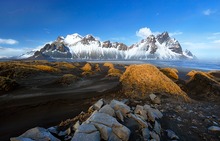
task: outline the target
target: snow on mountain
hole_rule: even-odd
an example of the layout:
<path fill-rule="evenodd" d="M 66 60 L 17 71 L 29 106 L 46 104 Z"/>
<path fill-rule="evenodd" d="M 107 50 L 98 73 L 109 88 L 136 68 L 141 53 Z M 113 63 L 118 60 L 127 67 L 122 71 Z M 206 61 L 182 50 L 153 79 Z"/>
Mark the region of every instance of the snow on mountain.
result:
<path fill-rule="evenodd" d="M 137 43 L 129 47 L 122 43 L 106 41 L 102 42 L 95 38 L 91 35 L 87 35 L 84 37 L 76 33 L 74 34 L 68 35 L 64 38 L 65 37 L 59 36 L 54 42 L 47 44 L 42 48 L 34 53 L 32 52 L 25 56 L 33 55 L 29 59 L 50 58 L 55 58 L 84 59 L 103 59 L 101 60 L 110 59 L 135 59 L 139 60 L 158 59 L 193 59 L 194 57 L 191 52 L 183 52 L 181 46 L 177 40 L 173 38 L 172 39 L 166 31 L 164 33 L 156 35 L 158 36 L 151 35 Z"/>

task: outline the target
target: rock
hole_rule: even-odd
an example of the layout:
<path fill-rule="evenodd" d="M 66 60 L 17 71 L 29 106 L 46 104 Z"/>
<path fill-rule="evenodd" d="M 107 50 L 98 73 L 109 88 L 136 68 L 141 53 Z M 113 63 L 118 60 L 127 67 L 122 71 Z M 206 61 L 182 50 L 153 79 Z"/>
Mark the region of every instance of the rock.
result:
<path fill-rule="evenodd" d="M 212 126 L 208 128 L 208 130 L 216 132 L 220 132 L 220 127 L 216 126 Z"/>
<path fill-rule="evenodd" d="M 84 133 L 76 132 L 71 140 L 72 141 L 100 141 L 100 135 L 99 131 L 95 131 L 95 132 L 88 134 Z"/>
<path fill-rule="evenodd" d="M 129 114 L 129 116 L 138 122 L 141 126 L 141 127 L 145 128 L 149 127 L 148 126 L 147 122 L 144 121 L 140 118 L 133 114 Z"/>
<path fill-rule="evenodd" d="M 76 131 L 80 125 L 79 119 L 73 126 L 74 131 Z"/>
<path fill-rule="evenodd" d="M 114 117 L 109 116 L 109 115 L 104 113 L 100 113 L 96 112 L 93 116 L 92 114 L 89 120 L 91 122 L 93 122 L 106 125 L 106 126 L 111 127 L 113 126 L 113 124 L 118 126 L 122 126 L 121 125 Z"/>
<path fill-rule="evenodd" d="M 125 104 L 129 104 L 129 99 L 123 99 L 121 102 Z"/>
<path fill-rule="evenodd" d="M 124 122 L 124 118 L 121 112 L 121 111 L 118 110 L 114 113 L 116 113 L 117 118 L 123 122 Z"/>
<path fill-rule="evenodd" d="M 95 123 L 91 123 L 95 125 L 95 126 L 99 131 L 101 135 L 101 138 L 105 140 L 108 140 L 109 137 L 112 133 L 112 129 L 111 128 L 106 126 L 102 124 Z"/>
<path fill-rule="evenodd" d="M 142 131 L 142 133 L 144 140 L 148 141 L 150 137 L 150 130 L 147 128 L 143 128 Z"/>
<path fill-rule="evenodd" d="M 102 106 L 104 103 L 103 99 L 100 99 L 100 100 L 96 102 L 93 106 L 93 107 L 95 110 L 99 110 Z"/>
<path fill-rule="evenodd" d="M 154 129 L 153 129 L 156 133 L 160 135 L 161 131 L 161 126 L 155 119 Z"/>
<path fill-rule="evenodd" d="M 57 134 L 58 134 L 58 131 L 56 126 L 52 127 L 50 127 L 47 129 L 50 133 Z"/>
<path fill-rule="evenodd" d="M 94 132 L 97 131 L 97 130 L 93 124 L 89 124 L 85 123 L 85 124 L 80 125 L 78 129 L 75 131 L 81 133 L 85 133 L 89 134 Z"/>
<path fill-rule="evenodd" d="M 153 100 L 154 102 L 154 100 L 157 96 L 154 94 L 150 94 L 149 96 L 152 102 Z"/>
<path fill-rule="evenodd" d="M 130 140 L 129 139 L 130 133 L 131 133 L 129 129 L 125 126 L 123 126 L 123 125 L 119 127 L 118 126 L 114 126 L 113 124 L 112 130 L 114 134 L 118 136 L 121 140 L 126 141 Z"/>
<path fill-rule="evenodd" d="M 123 141 L 121 139 L 112 132 L 109 137 L 108 141 Z"/>
<path fill-rule="evenodd" d="M 29 138 L 17 137 L 16 137 L 15 138 L 11 138 L 10 141 L 36 141 Z"/>
<path fill-rule="evenodd" d="M 155 104 L 161 104 L 161 101 L 159 97 L 156 97 L 152 102 Z"/>
<path fill-rule="evenodd" d="M 146 110 L 149 120 L 153 121 L 154 123 L 156 117 L 158 119 L 161 118 L 162 118 L 163 114 L 157 109 L 152 108 L 148 105 L 145 105 L 144 108 L 144 110 Z"/>
<path fill-rule="evenodd" d="M 31 140 L 29 141 L 34 140 L 40 140 L 44 141 L 42 140 L 48 141 L 46 140 L 57 141 L 61 141 L 55 137 L 46 129 L 40 127 L 36 127 L 28 130 L 24 133 L 18 137 L 12 138 L 9 140 L 14 141 L 24 141 L 28 140 L 26 141 Z"/>
<path fill-rule="evenodd" d="M 109 105 L 108 104 L 104 106 L 98 111 L 101 113 L 105 113 L 111 116 L 115 116 L 115 112 L 113 108 Z"/>
<path fill-rule="evenodd" d="M 134 113 L 137 114 L 141 115 L 143 118 L 143 120 L 147 120 L 148 119 L 147 116 L 147 112 L 145 111 L 143 106 L 137 105 L 135 109 Z"/>
<path fill-rule="evenodd" d="M 112 100 L 110 104 L 111 107 L 116 111 L 116 110 L 120 110 L 124 117 L 125 117 L 128 115 L 126 114 L 130 112 L 130 107 L 123 103 L 116 100 Z"/>
<path fill-rule="evenodd" d="M 160 141 L 160 139 L 159 135 L 152 131 L 151 133 L 150 131 L 150 135 L 152 138 L 153 139 L 157 140 L 155 141 Z"/>
<path fill-rule="evenodd" d="M 175 133 L 175 132 L 169 129 L 167 130 L 166 131 L 167 135 L 169 139 L 174 140 L 179 140 L 179 138 Z"/>
<path fill-rule="evenodd" d="M 60 131 L 58 134 L 58 136 L 67 136 L 71 134 L 71 129 L 69 128 L 64 131 Z"/>

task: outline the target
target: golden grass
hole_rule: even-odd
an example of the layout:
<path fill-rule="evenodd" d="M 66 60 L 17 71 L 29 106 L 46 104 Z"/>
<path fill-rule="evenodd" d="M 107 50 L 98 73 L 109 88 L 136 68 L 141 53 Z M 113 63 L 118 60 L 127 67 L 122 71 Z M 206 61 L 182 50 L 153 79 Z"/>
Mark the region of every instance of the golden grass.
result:
<path fill-rule="evenodd" d="M 56 67 L 61 68 L 72 69 L 76 68 L 73 64 L 65 62 L 57 62 L 56 65 Z"/>
<path fill-rule="evenodd" d="M 95 71 L 97 72 L 101 72 L 101 70 L 99 64 L 95 64 Z"/>
<path fill-rule="evenodd" d="M 176 96 L 180 96 L 184 97 L 185 101 L 189 99 L 185 92 L 183 92 L 177 84 L 176 84 L 159 70 L 159 69 L 152 65 L 148 64 L 143 64 L 145 65 L 130 65 L 123 74 L 120 79 L 121 84 L 122 82 L 123 90 L 127 96 L 136 97 L 145 96 L 151 93 L 166 93 L 171 94 Z"/>
<path fill-rule="evenodd" d="M 174 68 L 163 68 L 159 70 L 164 73 L 164 74 L 170 78 L 177 80 L 178 80 L 179 76 L 178 78 L 178 70 Z"/>
<path fill-rule="evenodd" d="M 9 78 L 0 76 L 0 90 L 5 91 L 9 91 L 13 89 L 18 85 L 15 80 L 13 80 Z"/>
<path fill-rule="evenodd" d="M 59 69 L 51 67 L 52 66 L 42 65 L 34 65 L 32 66 L 39 70 L 49 72 L 55 72 L 59 71 Z"/>
<path fill-rule="evenodd" d="M 111 68 L 114 68 L 114 65 L 112 63 L 108 62 L 107 62 L 103 64 L 103 66 Z"/>
<path fill-rule="evenodd" d="M 92 65 L 91 67 L 90 63 L 86 63 L 81 69 L 85 72 L 93 71 L 92 70 Z"/>
<path fill-rule="evenodd" d="M 108 76 L 113 77 L 121 77 L 122 73 L 119 69 L 111 68 L 108 70 Z"/>

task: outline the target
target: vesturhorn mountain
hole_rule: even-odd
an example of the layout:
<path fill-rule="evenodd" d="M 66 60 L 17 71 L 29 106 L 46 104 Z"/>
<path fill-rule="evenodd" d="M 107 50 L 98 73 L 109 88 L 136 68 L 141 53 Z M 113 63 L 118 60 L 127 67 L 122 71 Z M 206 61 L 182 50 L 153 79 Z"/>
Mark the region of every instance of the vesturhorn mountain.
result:
<path fill-rule="evenodd" d="M 102 42 L 95 38 L 91 35 L 87 35 L 83 37 L 78 34 L 67 35 L 65 38 L 60 36 L 57 39 L 57 40 L 50 44 L 47 44 L 42 48 L 34 53 L 29 59 L 61 59 L 59 58 L 68 59 L 88 59 L 86 60 L 99 59 L 103 60 L 110 59 L 114 60 L 125 59 L 137 60 L 160 59 L 194 59 L 195 57 L 191 52 L 187 50 L 183 53 L 181 46 L 178 41 L 173 38 L 172 39 L 166 31 L 164 33 L 156 35 L 158 36 L 151 35 L 137 43 L 129 47 L 122 43 L 106 41 Z M 22 56 L 28 56 L 26 53 Z"/>

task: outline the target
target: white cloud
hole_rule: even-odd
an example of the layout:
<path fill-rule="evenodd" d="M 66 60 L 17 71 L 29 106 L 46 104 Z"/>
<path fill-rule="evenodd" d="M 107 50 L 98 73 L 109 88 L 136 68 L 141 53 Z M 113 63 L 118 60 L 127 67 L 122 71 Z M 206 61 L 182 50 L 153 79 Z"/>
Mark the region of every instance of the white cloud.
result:
<path fill-rule="evenodd" d="M 152 32 L 150 28 L 146 27 L 145 27 L 143 28 L 142 28 L 137 31 L 136 32 L 136 36 L 143 38 L 145 38 L 149 36 L 150 35 L 156 35 L 160 33 L 161 32 Z"/>
<path fill-rule="evenodd" d="M 220 42 L 220 40 L 214 40 L 213 43 L 215 43 L 219 44 Z"/>
<path fill-rule="evenodd" d="M 0 38 L 0 44 L 6 44 L 13 45 L 18 43 L 19 42 L 13 39 L 4 39 Z"/>
<path fill-rule="evenodd" d="M 30 49 L 26 48 L 21 48 L 23 49 L 18 48 L 14 48 L 0 47 L 0 56 L 9 57 L 18 56 L 22 54 L 28 52 L 26 51 L 30 51 Z"/>
<path fill-rule="evenodd" d="M 183 32 L 173 32 L 169 33 L 170 36 L 174 36 L 183 34 Z"/>
<path fill-rule="evenodd" d="M 220 32 L 215 32 L 217 33 L 213 33 L 213 35 L 220 35 Z"/>
<path fill-rule="evenodd" d="M 215 13 L 217 11 L 214 11 L 210 9 L 207 9 L 203 11 L 203 14 L 207 16 L 208 16 Z"/>

